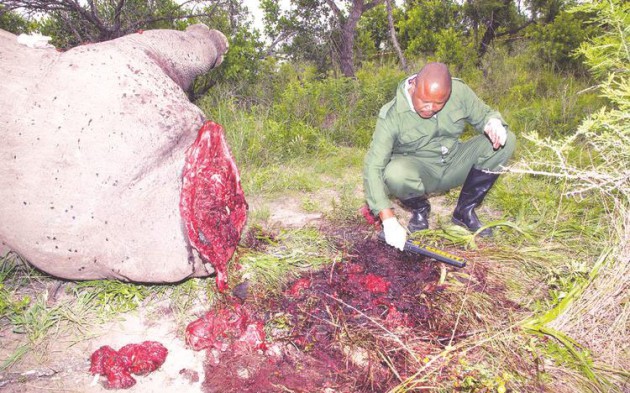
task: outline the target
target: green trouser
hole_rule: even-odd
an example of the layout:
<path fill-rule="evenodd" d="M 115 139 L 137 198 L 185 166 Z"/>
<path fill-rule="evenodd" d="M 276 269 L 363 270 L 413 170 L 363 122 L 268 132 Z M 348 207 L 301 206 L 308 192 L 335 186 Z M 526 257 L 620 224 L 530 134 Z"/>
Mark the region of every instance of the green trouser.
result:
<path fill-rule="evenodd" d="M 506 145 L 495 151 L 485 135 L 478 135 L 464 142 L 455 145 L 448 154 L 443 157 L 438 155 L 434 157 L 419 157 L 411 155 L 394 154 L 385 168 L 383 177 L 390 194 L 402 200 L 420 196 L 430 193 L 443 192 L 463 184 L 470 170 L 473 166 L 478 169 L 494 171 L 499 170 L 510 158 L 515 150 L 516 140 L 515 135 L 509 130 Z"/>

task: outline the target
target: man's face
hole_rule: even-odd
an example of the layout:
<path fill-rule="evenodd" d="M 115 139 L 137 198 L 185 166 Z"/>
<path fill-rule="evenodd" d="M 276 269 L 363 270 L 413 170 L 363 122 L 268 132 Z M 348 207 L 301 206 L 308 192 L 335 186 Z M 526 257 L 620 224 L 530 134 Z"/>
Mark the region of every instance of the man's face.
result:
<path fill-rule="evenodd" d="M 415 78 L 410 90 L 410 94 L 414 108 L 420 117 L 427 119 L 430 118 L 442 109 L 450 96 L 450 89 L 444 89 L 436 83 L 424 83 L 416 79 Z"/>

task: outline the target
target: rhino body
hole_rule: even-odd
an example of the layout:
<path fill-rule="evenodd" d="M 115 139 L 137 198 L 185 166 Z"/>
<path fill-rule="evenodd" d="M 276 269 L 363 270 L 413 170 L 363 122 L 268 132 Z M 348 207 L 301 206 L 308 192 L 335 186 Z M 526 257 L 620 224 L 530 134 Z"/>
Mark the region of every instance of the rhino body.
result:
<path fill-rule="evenodd" d="M 228 46 L 225 35 L 201 25 L 193 25 L 185 31 L 163 30 L 144 31 L 103 43 L 85 45 L 63 52 L 52 49 L 33 49 L 18 44 L 15 35 L 0 30 L 0 100 L 0 248 L 13 250 L 38 268 L 55 276 L 68 279 L 91 279 L 112 278 L 137 282 L 175 282 L 188 278 L 212 274 L 193 251 L 183 230 L 179 208 L 181 176 L 186 150 L 194 141 L 206 119 L 202 111 L 190 102 L 185 92 L 195 77 L 220 64 Z"/>

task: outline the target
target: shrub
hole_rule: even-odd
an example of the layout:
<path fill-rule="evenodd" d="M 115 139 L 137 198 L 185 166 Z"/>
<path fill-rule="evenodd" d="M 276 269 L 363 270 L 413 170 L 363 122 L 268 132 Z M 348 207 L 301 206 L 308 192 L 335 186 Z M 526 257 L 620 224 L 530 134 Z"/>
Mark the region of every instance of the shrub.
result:
<path fill-rule="evenodd" d="M 580 14 L 561 12 L 552 23 L 544 25 L 540 24 L 531 29 L 528 35 L 532 40 L 533 47 L 537 54 L 538 60 L 550 65 L 553 69 L 562 70 L 584 70 L 583 63 L 583 58 L 575 53 L 582 43 L 588 38 L 592 31 L 585 22 Z"/>

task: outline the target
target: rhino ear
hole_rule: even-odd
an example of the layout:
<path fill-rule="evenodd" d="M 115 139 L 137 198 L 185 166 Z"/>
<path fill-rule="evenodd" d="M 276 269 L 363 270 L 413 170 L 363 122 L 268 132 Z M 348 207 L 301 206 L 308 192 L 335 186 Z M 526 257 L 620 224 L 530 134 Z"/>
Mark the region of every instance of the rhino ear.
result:
<path fill-rule="evenodd" d="M 189 26 L 185 29 L 186 33 L 196 36 L 202 37 L 206 40 L 208 36 L 216 47 L 218 53 L 222 55 L 226 52 L 229 47 L 228 39 L 221 31 L 214 29 L 210 29 L 207 25 L 203 24 L 196 24 Z M 218 61 L 215 66 L 219 65 L 222 61 Z"/>
<path fill-rule="evenodd" d="M 206 32 L 210 30 L 208 26 L 204 24 L 199 23 L 197 24 L 191 25 L 186 28 L 185 31 L 188 32 Z"/>
<path fill-rule="evenodd" d="M 223 62 L 225 54 L 229 47 L 229 43 L 227 37 L 221 32 L 217 30 L 211 30 L 210 32 L 213 41 L 217 47 L 217 51 L 220 55 L 214 65 L 214 67 L 218 66 Z"/>

